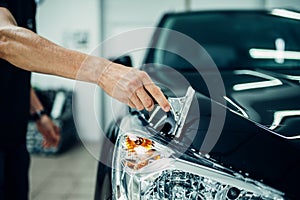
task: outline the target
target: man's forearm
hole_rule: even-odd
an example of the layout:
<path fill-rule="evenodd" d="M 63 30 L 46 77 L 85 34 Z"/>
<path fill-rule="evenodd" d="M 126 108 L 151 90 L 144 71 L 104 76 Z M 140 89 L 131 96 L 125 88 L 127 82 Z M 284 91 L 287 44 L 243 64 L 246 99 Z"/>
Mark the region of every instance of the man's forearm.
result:
<path fill-rule="evenodd" d="M 36 94 L 33 88 L 31 88 L 30 91 L 30 114 L 33 114 L 44 109 L 44 108 L 42 104 Z"/>
<path fill-rule="evenodd" d="M 85 81 L 97 83 L 98 76 L 99 76 L 106 65 L 110 64 L 110 61 L 102 58 L 89 56 L 79 52 L 67 49 L 57 45 L 27 29 L 16 26 L 14 19 L 9 14 L 5 15 L 0 11 L 0 17 L 1 21 L 0 28 L 0 57 L 6 60 L 16 66 L 29 71 L 37 72 L 56 75 L 74 79 L 79 79 Z M 78 76 L 79 69 L 81 74 Z"/>
<path fill-rule="evenodd" d="M 151 111 L 154 107 L 154 98 L 165 111 L 169 111 L 170 106 L 167 100 L 161 91 L 153 82 L 149 76 L 144 72 L 138 70 L 114 63 L 106 59 L 87 55 L 79 52 L 67 49 L 57 45 L 27 29 L 18 27 L 11 13 L 6 9 L 0 7 L 0 58 L 4 59 L 16 66 L 23 69 L 30 71 L 55 75 L 78 80 L 95 83 L 101 87 L 106 93 L 122 102 L 123 102 L 134 108 L 141 110 L 145 108 Z"/>
<path fill-rule="evenodd" d="M 15 26 L 8 25 L 10 26 L 5 26 L 0 29 L 0 56 L 14 65 L 23 69 L 30 71 L 43 73 L 56 75 L 74 79 L 78 78 L 81 80 L 96 83 L 99 74 L 104 67 L 110 63 L 110 62 L 102 58 L 89 56 L 82 53 L 66 49 L 55 44 L 41 37 L 29 30 Z M 80 76 L 77 77 L 77 74 L 80 69 Z"/>

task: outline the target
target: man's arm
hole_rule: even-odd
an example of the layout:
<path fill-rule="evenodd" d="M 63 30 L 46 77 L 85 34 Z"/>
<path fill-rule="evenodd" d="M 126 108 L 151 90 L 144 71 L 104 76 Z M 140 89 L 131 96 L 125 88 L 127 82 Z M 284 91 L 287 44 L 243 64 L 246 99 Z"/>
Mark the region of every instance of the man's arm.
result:
<path fill-rule="evenodd" d="M 48 148 L 52 146 L 57 147 L 60 141 L 60 133 L 59 128 L 51 119 L 47 114 L 42 114 L 36 119 L 35 120 L 37 128 L 41 134 L 42 134 L 44 139 L 43 144 L 44 147 Z M 42 113 L 40 112 L 44 110 L 44 108 L 38 97 L 35 92 L 31 87 L 30 92 L 30 113 L 31 115 L 35 115 L 37 113 Z"/>
<path fill-rule="evenodd" d="M 0 7 L 0 58 L 4 59 L 16 66 L 23 69 L 30 71 L 55 75 L 78 80 L 95 83 L 104 89 L 106 93 L 122 102 L 140 110 L 145 108 L 149 110 L 153 109 L 154 105 L 153 99 L 167 112 L 170 108 L 169 103 L 160 90 L 152 81 L 146 73 L 138 70 L 114 63 L 106 59 L 88 55 L 61 47 L 25 28 L 18 27 L 11 13 L 6 9 Z"/>

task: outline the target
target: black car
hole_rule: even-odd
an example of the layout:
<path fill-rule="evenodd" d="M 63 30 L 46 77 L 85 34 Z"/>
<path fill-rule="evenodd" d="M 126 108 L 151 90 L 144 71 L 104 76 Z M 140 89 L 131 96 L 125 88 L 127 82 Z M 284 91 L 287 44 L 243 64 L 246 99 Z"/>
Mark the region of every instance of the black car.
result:
<path fill-rule="evenodd" d="M 156 83 L 160 85 L 164 93 L 168 98 L 172 108 L 169 113 L 165 113 L 157 106 L 153 112 L 130 110 L 129 114 L 112 123 L 106 135 L 115 146 L 104 144 L 100 160 L 107 163 L 99 162 L 95 199 L 120 199 L 124 200 L 141 199 L 191 199 L 200 200 L 240 199 L 244 200 L 253 199 L 300 199 L 299 179 L 300 175 L 300 12 L 274 8 L 273 10 L 229 11 L 208 11 L 166 14 L 159 23 L 144 59 L 142 70 L 146 71 Z"/>

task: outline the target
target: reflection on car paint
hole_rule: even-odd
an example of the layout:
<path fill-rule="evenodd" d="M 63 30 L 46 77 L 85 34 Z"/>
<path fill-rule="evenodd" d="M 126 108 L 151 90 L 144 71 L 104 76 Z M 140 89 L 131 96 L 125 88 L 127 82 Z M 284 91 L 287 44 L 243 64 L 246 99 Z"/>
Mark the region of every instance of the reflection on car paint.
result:
<path fill-rule="evenodd" d="M 300 20 L 300 14 L 296 12 L 284 9 L 272 9 L 272 12 L 271 10 L 270 14 L 281 17 L 293 19 Z"/>
<path fill-rule="evenodd" d="M 237 75 L 249 75 L 265 79 L 267 79 L 267 81 L 263 81 L 247 83 L 237 84 L 233 86 L 233 90 L 238 91 L 242 91 L 246 90 L 263 88 L 270 87 L 278 86 L 283 84 L 280 80 L 271 76 L 260 72 L 249 70 L 237 70 L 233 72 Z"/>
<path fill-rule="evenodd" d="M 234 110 L 230 109 L 237 114 L 241 115 L 247 118 L 249 118 L 249 117 L 245 110 L 243 109 L 231 100 L 229 97 L 225 96 L 224 97 L 225 100 L 236 108 L 237 108 L 238 111 L 240 111 L 240 113 L 235 111 L 236 110 Z"/>
<path fill-rule="evenodd" d="M 274 112 L 274 119 L 272 125 L 268 128 L 272 130 L 273 130 L 277 129 L 280 125 L 284 118 L 296 116 L 300 116 L 300 110 L 287 110 L 283 111 L 278 111 Z M 289 137 L 283 136 L 281 136 L 287 139 L 300 139 L 300 135 L 296 136 Z"/>

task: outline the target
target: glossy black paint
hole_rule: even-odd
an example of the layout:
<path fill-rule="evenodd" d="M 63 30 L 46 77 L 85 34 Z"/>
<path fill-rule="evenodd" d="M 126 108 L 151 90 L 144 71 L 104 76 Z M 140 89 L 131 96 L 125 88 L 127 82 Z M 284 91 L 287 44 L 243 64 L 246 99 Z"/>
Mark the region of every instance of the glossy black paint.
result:
<path fill-rule="evenodd" d="M 187 125 L 199 122 L 198 130 L 195 138 L 192 138 L 191 148 L 210 154 L 219 163 L 251 178 L 266 184 L 285 193 L 288 199 L 300 199 L 300 192 L 298 188 L 300 177 L 300 140 L 294 136 L 299 136 L 300 115 L 298 111 L 300 111 L 300 65 L 293 63 L 293 67 L 279 67 L 273 68 L 261 66 L 249 66 L 248 60 L 243 67 L 243 57 L 240 58 L 238 67 L 235 65 L 223 67 L 218 65 L 225 88 L 225 95 L 221 93 L 212 100 L 202 75 L 215 79 L 215 74 L 209 69 L 201 69 L 201 76 L 198 71 L 177 69 L 188 81 L 187 85 L 178 85 L 178 80 L 174 79 L 171 73 L 159 64 L 146 65 L 142 68 L 150 75 L 152 79 L 166 87 L 174 88 L 174 84 L 180 94 L 185 90 L 189 83 L 197 92 L 197 103 L 201 111 L 200 115 L 190 113 Z M 203 143 L 210 121 L 212 104 L 227 112 L 223 130 L 215 146 L 211 149 L 205 149 Z M 107 193 L 106 197 L 111 196 L 111 184 L 109 178 L 110 169 L 100 163 L 98 171 L 97 188 L 98 193 L 95 199 L 99 199 L 99 195 Z M 241 15 L 245 13 L 249 14 L 267 15 L 269 11 L 211 11 L 206 13 L 213 14 L 232 13 Z M 202 12 L 194 13 L 168 14 L 163 17 L 158 27 L 164 27 L 170 17 L 175 16 L 197 15 L 201 16 Z M 155 49 L 150 49 L 145 58 L 145 63 L 153 63 Z M 117 132 L 117 127 L 113 127 L 108 133 L 108 137 L 115 139 Z M 153 35 L 152 47 L 156 45 L 160 36 L 159 31 Z M 182 143 L 191 143 L 187 132 L 180 139 Z M 254 87 L 248 87 L 247 83 L 259 83 Z M 109 149 L 107 156 L 113 156 Z M 279 123 L 274 119 L 279 117 Z M 170 95 L 166 89 L 165 94 Z M 217 120 L 212 123 L 219 123 Z"/>
<path fill-rule="evenodd" d="M 298 182 L 300 179 L 300 158 L 299 154 L 300 148 L 300 140 L 287 140 L 276 135 L 265 127 L 262 127 L 257 123 L 244 118 L 239 115 L 228 110 L 227 108 L 220 106 L 223 109 L 227 109 L 226 118 L 223 130 L 216 144 L 211 151 L 209 149 L 209 155 L 227 168 L 231 168 L 247 177 L 257 180 L 286 193 L 288 198 L 297 199 L 300 195 L 298 188 Z M 207 128 L 210 121 L 210 113 L 208 108 L 212 102 L 198 95 L 198 101 L 201 112 L 200 121 L 197 134 L 193 141 L 191 148 L 205 152 L 207 151 L 203 146 L 203 141 L 206 134 Z M 183 136 L 182 141 L 184 142 L 186 136 Z M 186 135 L 190 135 L 187 131 Z M 219 123 L 217 121 L 213 123 Z"/>

